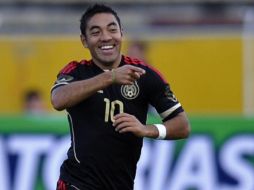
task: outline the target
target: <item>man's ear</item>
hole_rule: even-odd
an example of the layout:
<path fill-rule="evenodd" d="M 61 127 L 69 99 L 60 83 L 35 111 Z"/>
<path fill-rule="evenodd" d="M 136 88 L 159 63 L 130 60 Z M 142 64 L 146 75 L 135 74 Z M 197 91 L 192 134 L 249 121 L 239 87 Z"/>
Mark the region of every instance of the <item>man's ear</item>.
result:
<path fill-rule="evenodd" d="M 123 29 L 122 28 L 120 29 L 121 35 L 123 38 Z"/>
<path fill-rule="evenodd" d="M 81 33 L 80 38 L 82 43 L 85 48 L 89 47 L 87 45 L 85 36 L 82 34 Z"/>

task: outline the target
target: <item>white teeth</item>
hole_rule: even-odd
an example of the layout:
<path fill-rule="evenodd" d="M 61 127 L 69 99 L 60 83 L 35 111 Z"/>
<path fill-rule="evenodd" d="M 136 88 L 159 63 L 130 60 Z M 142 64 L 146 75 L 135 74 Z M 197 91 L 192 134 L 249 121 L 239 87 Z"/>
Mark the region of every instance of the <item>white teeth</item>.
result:
<path fill-rule="evenodd" d="M 102 46 L 101 49 L 104 50 L 112 49 L 114 47 L 112 45 L 108 45 L 106 46 Z"/>

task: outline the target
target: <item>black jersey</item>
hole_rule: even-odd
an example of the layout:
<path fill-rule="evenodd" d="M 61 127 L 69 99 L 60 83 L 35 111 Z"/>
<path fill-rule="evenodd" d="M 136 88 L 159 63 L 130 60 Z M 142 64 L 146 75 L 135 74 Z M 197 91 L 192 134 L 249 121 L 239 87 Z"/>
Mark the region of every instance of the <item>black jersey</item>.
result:
<path fill-rule="evenodd" d="M 143 68 L 147 73 L 143 75 L 132 85 L 124 85 L 114 84 L 104 89 L 98 91 L 88 98 L 76 105 L 66 110 L 68 114 L 68 119 L 70 127 L 72 144 L 68 152 L 68 159 L 62 164 L 60 177 L 61 179 L 74 184 L 82 190 L 132 190 L 136 171 L 136 165 L 140 156 L 143 139 L 130 133 L 119 134 L 112 125 L 113 116 L 118 113 L 123 112 L 135 115 L 138 120 L 145 125 L 147 114 L 149 104 L 153 105 L 160 115 L 163 121 L 165 121 L 175 116 L 184 110 L 173 94 L 168 85 L 158 72 L 153 69 L 139 60 L 124 56 L 122 56 L 120 66 L 128 64 Z M 91 78 L 101 73 L 105 72 L 91 61 L 74 62 L 69 63 L 58 75 L 58 78 L 52 90 L 63 85 L 67 85 L 72 82 Z"/>

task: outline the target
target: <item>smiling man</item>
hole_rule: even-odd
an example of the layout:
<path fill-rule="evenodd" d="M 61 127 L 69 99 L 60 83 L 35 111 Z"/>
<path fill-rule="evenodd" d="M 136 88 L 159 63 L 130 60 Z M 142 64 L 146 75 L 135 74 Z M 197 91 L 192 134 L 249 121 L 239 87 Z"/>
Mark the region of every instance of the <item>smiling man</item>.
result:
<path fill-rule="evenodd" d="M 85 26 L 81 26 L 82 33 L 81 38 L 83 45 L 89 49 L 93 58 L 93 60 L 97 65 L 101 65 L 105 69 L 109 69 L 116 68 L 120 62 L 122 56 L 119 54 L 121 47 L 122 36 L 122 32 L 120 26 L 117 21 L 114 15 L 106 13 L 101 13 L 93 16 Z M 86 31 L 83 31 L 82 27 L 86 27 Z"/>
<path fill-rule="evenodd" d="M 189 134 L 190 128 L 188 120 L 184 111 L 181 105 L 175 97 L 168 84 L 159 73 L 139 60 L 125 56 L 121 54 L 122 32 L 122 28 L 120 20 L 116 12 L 108 6 L 95 4 L 87 9 L 82 17 L 80 26 L 82 43 L 90 52 L 92 60 L 72 61 L 59 72 L 57 79 L 51 91 L 51 101 L 54 108 L 58 110 L 66 110 L 68 114 L 68 118 L 71 134 L 71 146 L 68 152 L 68 157 L 61 166 L 60 176 L 57 185 L 57 190 L 75 189 L 86 190 L 133 190 L 134 182 L 136 171 L 136 165 L 139 159 L 141 151 L 143 138 L 163 139 L 168 140 L 186 138 Z M 149 103 L 155 107 L 162 118 L 163 124 L 146 125 L 147 112 Z"/>

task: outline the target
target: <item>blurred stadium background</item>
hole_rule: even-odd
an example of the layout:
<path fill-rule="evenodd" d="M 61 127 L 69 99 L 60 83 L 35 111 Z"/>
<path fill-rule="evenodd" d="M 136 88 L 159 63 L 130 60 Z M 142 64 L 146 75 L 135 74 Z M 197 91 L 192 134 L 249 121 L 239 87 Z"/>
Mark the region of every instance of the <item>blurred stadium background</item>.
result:
<path fill-rule="evenodd" d="M 167 142 L 145 139 L 142 157 L 139 163 L 139 168 L 135 185 L 135 190 L 254 190 L 254 29 L 254 0 L 248 0 L 130 0 L 110 0 L 106 1 L 76 0 L 0 0 L 0 59 L 1 69 L 0 79 L 1 83 L 0 104 L 0 190 L 51 190 L 55 188 L 60 163 L 64 159 L 66 150 L 69 145 L 68 127 L 64 112 L 59 113 L 53 110 L 50 104 L 50 89 L 59 70 L 71 60 L 79 60 L 90 57 L 88 51 L 83 49 L 79 39 L 79 18 L 90 2 L 106 3 L 112 5 L 118 12 L 122 20 L 124 35 L 123 53 L 127 53 L 131 43 L 136 42 L 146 43 L 146 57 L 150 64 L 159 69 L 169 82 L 173 90 L 189 115 L 192 126 L 192 134 L 188 140 Z M 32 114 L 27 112 L 24 108 L 24 96 L 26 92 L 37 89 L 41 94 L 45 110 Z M 150 114 L 148 122 L 160 122 L 156 115 Z"/>

